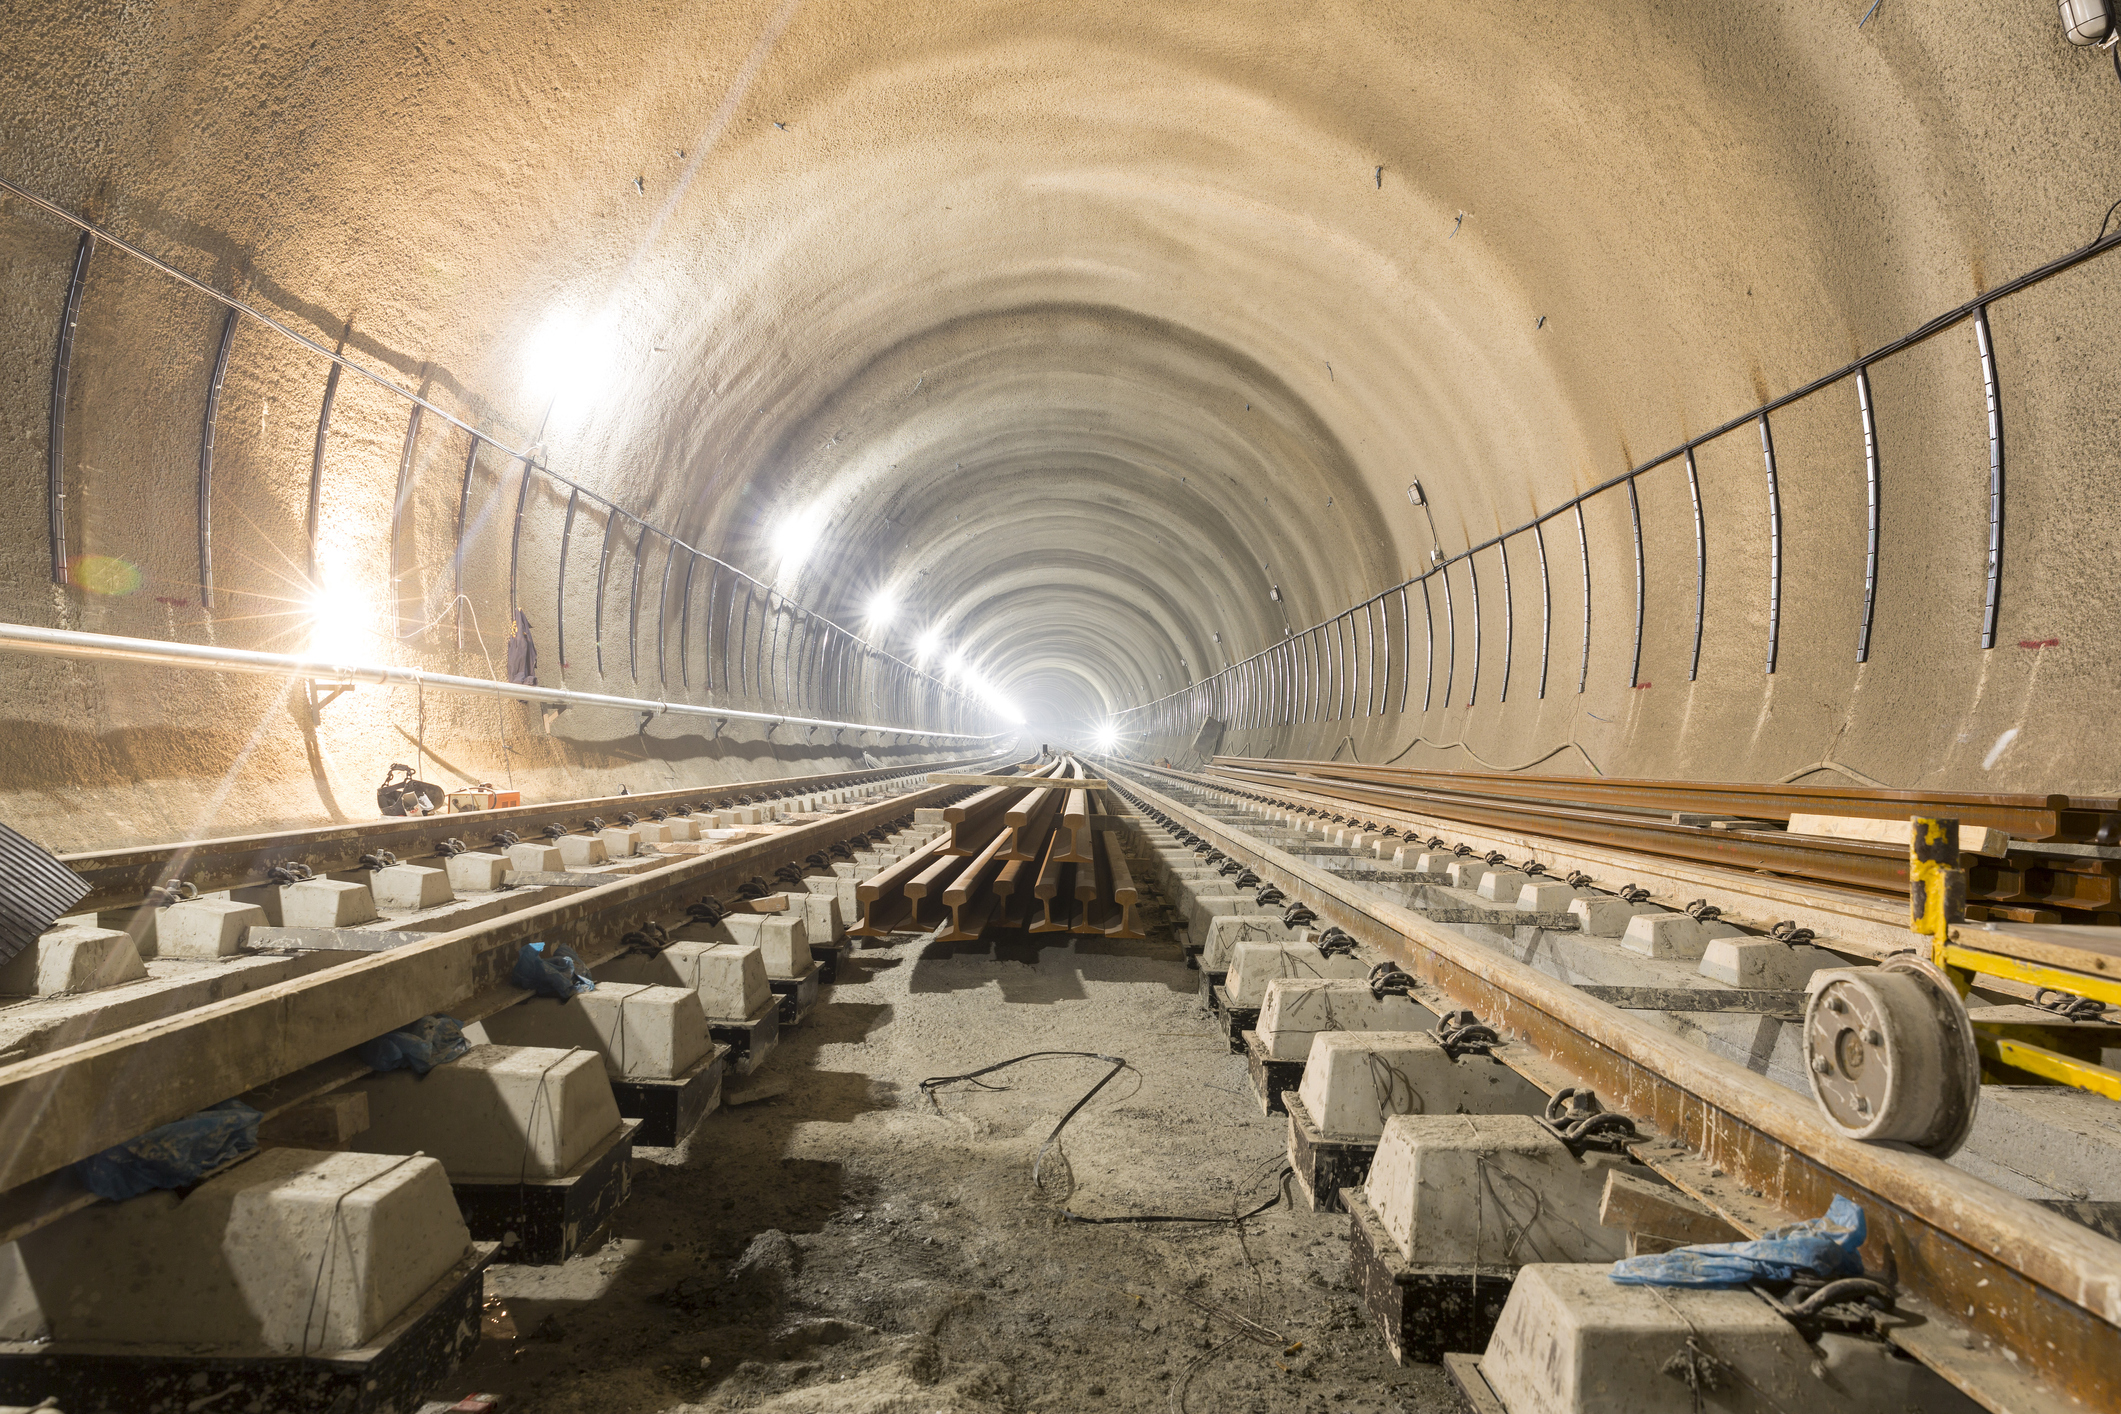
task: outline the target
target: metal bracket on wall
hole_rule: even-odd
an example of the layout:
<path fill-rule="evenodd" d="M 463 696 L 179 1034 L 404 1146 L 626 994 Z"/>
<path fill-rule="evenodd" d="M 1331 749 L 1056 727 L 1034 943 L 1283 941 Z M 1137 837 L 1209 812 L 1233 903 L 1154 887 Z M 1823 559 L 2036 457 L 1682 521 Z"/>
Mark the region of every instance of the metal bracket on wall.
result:
<path fill-rule="evenodd" d="M 651 710 L 640 710 L 638 714 L 637 733 L 645 732 L 646 727 L 654 720 L 658 713 Z"/>
<path fill-rule="evenodd" d="M 553 724 L 566 709 L 564 704 L 555 704 L 547 703 L 541 705 L 541 711 L 543 726 L 547 735 L 551 735 Z"/>
<path fill-rule="evenodd" d="M 327 682 L 304 679 L 304 696 L 312 724 L 320 726 L 323 710 L 340 697 L 354 690 L 359 684 L 351 682 Z"/>

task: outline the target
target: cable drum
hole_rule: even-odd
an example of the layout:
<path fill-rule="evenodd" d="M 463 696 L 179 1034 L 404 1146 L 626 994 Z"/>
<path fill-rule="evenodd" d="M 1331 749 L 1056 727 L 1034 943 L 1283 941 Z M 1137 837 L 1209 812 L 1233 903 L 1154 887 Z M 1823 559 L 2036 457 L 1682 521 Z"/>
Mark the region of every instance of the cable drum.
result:
<path fill-rule="evenodd" d="M 1898 956 L 1877 967 L 1832 971 L 1808 1000 L 1803 1031 L 1807 1078 L 1824 1118 L 1848 1137 L 1874 1142 L 1901 1141 L 1941 1159 L 1957 1151 L 1967 1139 L 1979 1104 L 1979 1059 L 1970 1019 L 1949 982 L 1926 961 Z"/>

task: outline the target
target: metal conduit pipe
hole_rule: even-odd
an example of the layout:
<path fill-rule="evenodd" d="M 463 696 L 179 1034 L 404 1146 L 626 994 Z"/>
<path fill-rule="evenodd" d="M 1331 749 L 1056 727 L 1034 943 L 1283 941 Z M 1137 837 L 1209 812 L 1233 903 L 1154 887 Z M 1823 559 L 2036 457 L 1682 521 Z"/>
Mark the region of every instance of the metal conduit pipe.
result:
<path fill-rule="evenodd" d="M 414 686 L 444 692 L 533 700 L 554 705 L 608 707 L 658 714 L 701 716 L 811 727 L 849 729 L 955 742 L 998 740 L 1010 734 L 951 733 L 749 711 L 719 706 L 638 699 L 426 672 L 415 668 L 341 662 L 282 654 L 0 623 L 0 651 L 268 675 L 285 674 L 326 681 L 349 681 L 391 686 Z"/>

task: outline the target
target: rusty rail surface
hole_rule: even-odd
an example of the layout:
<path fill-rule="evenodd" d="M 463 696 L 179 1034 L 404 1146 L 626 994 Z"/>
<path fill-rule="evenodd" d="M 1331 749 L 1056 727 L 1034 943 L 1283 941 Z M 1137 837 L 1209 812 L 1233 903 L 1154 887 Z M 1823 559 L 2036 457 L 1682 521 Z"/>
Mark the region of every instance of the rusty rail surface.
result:
<path fill-rule="evenodd" d="M 1722 867 L 1836 884 L 1890 897 L 1904 897 L 1908 889 L 1907 852 L 1901 845 L 1787 833 L 1776 829 L 1716 829 L 1671 818 L 1686 813 L 1785 823 L 1796 813 L 1892 819 L 1928 812 L 2002 830 L 2012 836 L 2013 849 L 2003 859 L 1971 861 L 1968 898 L 1983 910 L 1970 915 L 2028 922 L 2121 922 L 2121 856 L 2112 843 L 2121 835 L 2121 811 L 2114 800 L 2032 795 L 1979 795 L 1898 791 L 1454 773 L 1332 763 L 1217 757 L 1209 777 L 1239 791 L 1297 790 L 1359 808 L 1397 810 Z"/>
<path fill-rule="evenodd" d="M 1495 1054 L 1547 1091 L 1586 1085 L 1652 1135 L 1636 1156 L 1750 1235 L 1821 1211 L 1840 1193 L 1863 1205 L 1869 1222 L 1865 1266 L 1894 1275 L 1910 1323 L 1891 1332 L 1893 1341 L 1998 1414 L 2121 1408 L 2121 1244 L 1916 1151 L 1849 1140 L 1823 1123 L 1809 1100 L 1514 960 L 1261 841 L 1145 783 L 1150 774 L 1176 789 L 1241 796 L 1236 786 L 1128 765 L 1120 792 L 1142 808 L 1162 813 L 1365 943 L 1384 951 L 1432 991 L 1431 1007 L 1470 1008 L 1510 1039 Z"/>

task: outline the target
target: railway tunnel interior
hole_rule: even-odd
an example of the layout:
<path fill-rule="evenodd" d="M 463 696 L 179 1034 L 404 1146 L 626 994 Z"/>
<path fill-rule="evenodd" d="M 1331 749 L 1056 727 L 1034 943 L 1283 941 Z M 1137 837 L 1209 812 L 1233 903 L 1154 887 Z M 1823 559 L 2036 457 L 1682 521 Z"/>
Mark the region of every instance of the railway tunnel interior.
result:
<path fill-rule="evenodd" d="M 499 676 L 513 609 L 525 613 L 547 687 L 910 726 L 1121 734 L 1152 756 L 1180 751 L 1212 715 L 1237 753 L 1770 781 L 1821 766 L 1896 786 L 2104 790 L 2114 588 L 2104 566 L 2113 310 L 2096 261 L 2042 282 L 1866 368 L 1770 413 L 1747 415 L 2086 243 L 2105 208 L 2112 156 L 2087 125 L 2112 79 L 2021 5 L 1944 15 L 1588 9 L 1566 27 L 1479 5 L 1443 13 L 1261 7 L 907 7 L 344 12 L 288 6 L 205 21 L 33 6 L 10 30 L 11 180 L 392 384 L 384 388 L 104 241 L 72 281 L 83 232 L 11 192 L 1 233 L 11 288 L 7 593 L 14 622 Z M 431 736 L 446 773 L 576 791 L 768 774 L 855 739 L 603 710 L 359 690 L 315 716 L 272 680 L 14 659 L 12 797 L 70 844 L 164 836 L 204 808 L 287 824 L 355 811 L 381 767 Z M 2000 551 L 1991 574 L 1991 382 L 2004 434 Z M 76 315 L 59 404 L 49 374 L 70 297 Z"/>
<path fill-rule="evenodd" d="M 2113 464 L 2121 438 L 2121 299 L 2109 278 L 2121 160 L 2105 137 L 2121 63 L 2067 37 L 2045 4 L 1430 6 L 856 0 L 155 9 L 30 1 L 8 11 L 0 92 L 0 429 L 0 820 L 58 854 L 370 823 L 384 770 L 546 802 L 715 791 L 1031 758 L 1047 743 L 1129 770 L 1237 757 L 1574 777 L 2071 797 L 2118 819 Z M 1112 997 L 1156 972 L 1132 955 L 1025 985 L 1043 1003 Z M 910 954 L 901 992 L 846 964 L 903 1010 L 961 985 Z M 1138 821 L 1195 788 L 1154 770 L 1108 808 Z M 769 1165 L 792 1130 L 770 1116 L 737 1148 Z M 1122 1035 L 1159 1025 L 1161 998 L 1110 1022 Z M 650 1212 L 680 1201 L 663 1177 L 647 1180 Z M 938 1067 L 982 1058 L 924 1042 Z"/>

